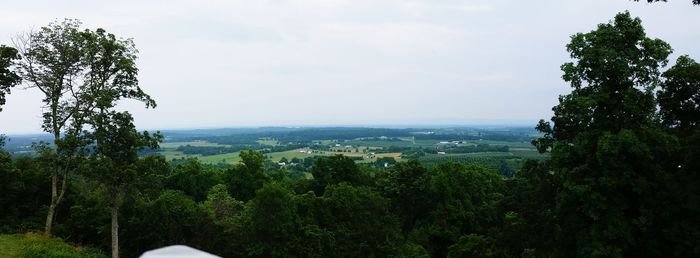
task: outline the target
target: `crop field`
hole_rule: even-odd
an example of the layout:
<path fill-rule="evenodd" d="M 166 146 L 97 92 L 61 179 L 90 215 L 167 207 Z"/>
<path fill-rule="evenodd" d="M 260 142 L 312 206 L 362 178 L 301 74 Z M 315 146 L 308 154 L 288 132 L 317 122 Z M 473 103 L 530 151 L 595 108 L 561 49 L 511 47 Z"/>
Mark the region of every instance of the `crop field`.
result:
<path fill-rule="evenodd" d="M 473 163 L 484 165 L 484 166 L 496 169 L 503 163 L 514 170 L 518 170 L 526 160 L 530 159 L 537 160 L 541 160 L 547 157 L 547 155 L 540 154 L 533 150 L 529 151 L 492 152 L 469 153 L 457 154 L 442 154 L 444 155 L 432 154 L 426 155 L 417 159 L 426 166 L 431 167 L 444 162 Z"/>
<path fill-rule="evenodd" d="M 367 157 L 368 153 L 383 148 L 378 146 L 358 146 L 350 149 L 350 152 L 340 151 L 338 150 L 346 150 L 344 147 L 332 148 L 328 151 L 315 151 L 312 153 L 301 152 L 297 149 L 278 152 L 265 153 L 264 156 L 268 159 L 275 162 L 285 158 L 289 160 L 295 158 L 302 159 L 315 156 L 321 156 L 342 155 L 350 157 L 364 157 L 364 159 L 357 161 L 363 163 L 375 161 L 377 158 L 390 157 L 400 161 L 402 154 L 398 152 L 388 153 L 376 153 L 370 158 Z M 186 145 L 208 147 L 214 147 L 227 146 L 219 144 L 202 141 L 194 141 L 190 142 L 173 142 L 161 144 L 161 155 L 165 156 L 166 160 L 186 158 L 196 158 L 203 163 L 214 164 L 226 163 L 227 164 L 238 164 L 240 161 L 239 152 L 234 152 L 208 156 L 188 154 L 176 150 L 177 147 Z M 273 140 L 260 140 L 261 142 L 272 143 Z"/>
<path fill-rule="evenodd" d="M 290 160 L 295 158 L 302 159 L 317 156 L 344 155 L 353 158 L 359 163 L 366 163 L 373 162 L 380 158 L 393 158 L 398 161 L 402 159 L 403 154 L 416 158 L 427 166 L 433 166 L 440 163 L 449 161 L 463 163 L 475 163 L 494 168 L 502 168 L 507 166 L 516 171 L 528 159 L 542 160 L 548 156 L 538 153 L 528 138 L 498 137 L 475 139 L 483 134 L 476 132 L 456 131 L 452 129 L 445 129 L 442 134 L 432 138 L 428 135 L 404 136 L 399 135 L 393 136 L 371 135 L 371 131 L 367 131 L 367 137 L 362 136 L 352 139 L 342 139 L 347 135 L 339 134 L 336 139 L 312 139 L 319 131 L 317 130 L 303 137 L 307 137 L 300 142 L 282 135 L 273 135 L 259 134 L 257 140 L 248 136 L 220 136 L 195 140 L 166 142 L 162 144 L 160 153 L 168 160 L 187 158 L 196 158 L 204 163 L 213 164 L 238 164 L 240 160 L 239 154 L 241 150 L 249 149 L 258 150 L 267 150 L 263 155 L 272 162 L 276 162 L 284 158 Z M 304 146 L 310 147 L 314 152 L 301 151 Z M 184 149 L 178 147 L 188 145 L 192 147 Z M 321 130 L 321 136 L 326 131 Z M 471 138 L 462 140 L 459 138 Z"/>

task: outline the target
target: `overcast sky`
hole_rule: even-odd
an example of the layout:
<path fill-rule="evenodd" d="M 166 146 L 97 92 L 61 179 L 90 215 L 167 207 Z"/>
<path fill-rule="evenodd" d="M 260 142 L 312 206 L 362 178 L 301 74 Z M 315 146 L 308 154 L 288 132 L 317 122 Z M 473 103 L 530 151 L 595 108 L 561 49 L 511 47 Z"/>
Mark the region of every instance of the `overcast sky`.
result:
<path fill-rule="evenodd" d="M 637 3 L 626 0 L 530 1 L 386 0 L 342 0 L 140 1 L 27 1 L 4 1 L 0 13 L 0 44 L 9 44 L 14 34 L 43 26 L 56 19 L 75 18 L 82 20 L 86 29 L 101 27 L 120 37 L 133 38 L 140 52 L 138 61 L 140 86 L 158 102 L 157 109 L 147 110 L 140 104 L 127 102 L 120 106 L 134 113 L 137 126 L 147 129 L 232 127 L 249 126 L 445 124 L 496 123 L 507 122 L 534 125 L 539 118 L 548 118 L 559 94 L 567 93 L 570 89 L 561 79 L 559 67 L 568 57 L 564 47 L 573 33 L 591 31 L 596 24 L 609 21 L 616 13 L 626 10 L 641 18 L 649 36 L 660 38 L 670 43 L 675 50 L 672 60 L 683 53 L 700 60 L 700 7 L 693 7 L 690 0 L 679 0 L 657 4 Z M 36 89 L 23 90 L 15 88 L 0 115 L 0 133 L 25 133 L 41 131 L 41 96 Z"/>

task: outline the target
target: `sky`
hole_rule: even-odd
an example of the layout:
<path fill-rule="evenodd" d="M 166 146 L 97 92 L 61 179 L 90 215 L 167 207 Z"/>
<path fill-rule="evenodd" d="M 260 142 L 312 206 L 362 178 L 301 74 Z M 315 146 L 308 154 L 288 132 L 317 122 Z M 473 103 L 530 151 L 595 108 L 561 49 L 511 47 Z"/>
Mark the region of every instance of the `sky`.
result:
<path fill-rule="evenodd" d="M 210 128 L 225 127 L 358 125 L 362 126 L 403 125 L 536 124 L 537 119 L 550 117 L 558 96 L 569 92 L 569 86 L 561 80 L 560 65 L 569 60 L 565 47 L 573 33 L 591 31 L 597 24 L 609 21 L 616 13 L 626 10 L 643 20 L 648 36 L 665 40 L 675 49 L 671 62 L 682 53 L 700 60 L 700 31 L 694 27 L 700 23 L 700 7 L 691 6 L 690 0 L 681 0 L 652 4 L 622 0 L 541 0 L 519 1 L 487 0 L 294 0 L 88 1 L 27 1 L 4 1 L 0 10 L 0 43 L 9 45 L 16 34 L 39 28 L 53 21 L 68 18 L 80 19 L 86 29 L 102 28 L 122 38 L 133 38 L 139 51 L 138 60 L 140 86 L 157 101 L 157 109 L 145 109 L 143 104 L 124 100 L 118 108 L 134 113 L 136 126 L 145 129 Z M 39 91 L 21 86 L 14 89 L 0 115 L 0 133 L 32 133 L 41 131 L 41 95 Z"/>

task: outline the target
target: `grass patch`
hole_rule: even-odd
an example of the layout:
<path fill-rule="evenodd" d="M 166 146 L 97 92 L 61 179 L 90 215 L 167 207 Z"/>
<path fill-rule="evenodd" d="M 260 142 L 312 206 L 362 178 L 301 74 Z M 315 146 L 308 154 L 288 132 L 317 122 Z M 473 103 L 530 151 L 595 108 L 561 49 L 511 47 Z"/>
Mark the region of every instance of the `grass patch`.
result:
<path fill-rule="evenodd" d="M 288 160 L 290 160 L 294 158 L 303 159 L 308 157 L 319 156 L 325 156 L 327 152 L 323 151 L 315 153 L 311 153 L 313 154 L 299 152 L 298 150 L 287 150 L 289 151 L 277 152 L 263 154 L 265 155 L 271 160 L 275 162 L 276 162 L 283 158 L 283 157 L 287 159 Z"/>
<path fill-rule="evenodd" d="M 76 247 L 64 242 L 58 238 L 48 238 L 35 233 L 26 233 L 28 234 L 6 235 L 0 235 L 0 257 L 7 258 L 35 258 L 44 257 L 67 258 L 101 258 L 108 257 L 97 250 L 83 247 Z"/>
<path fill-rule="evenodd" d="M 203 163 L 216 164 L 222 163 L 233 164 L 238 164 L 241 160 L 239 156 L 240 152 L 235 152 L 231 153 L 228 153 L 215 155 L 203 156 L 197 156 L 197 159 Z"/>

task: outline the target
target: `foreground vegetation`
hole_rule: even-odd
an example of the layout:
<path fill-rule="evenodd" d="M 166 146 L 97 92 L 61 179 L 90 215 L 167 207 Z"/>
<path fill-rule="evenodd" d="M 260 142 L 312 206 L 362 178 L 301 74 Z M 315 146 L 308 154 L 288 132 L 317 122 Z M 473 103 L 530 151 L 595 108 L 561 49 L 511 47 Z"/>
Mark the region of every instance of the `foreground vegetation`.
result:
<path fill-rule="evenodd" d="M 681 56 L 672 67 L 662 72 L 672 48 L 663 40 L 647 38 L 639 20 L 624 12 L 590 32 L 575 34 L 567 47 L 573 61 L 563 64 L 564 80 L 572 85 L 572 93 L 561 96 L 550 123 L 542 119 L 536 128 L 543 135 L 531 142 L 540 153 L 549 153 L 548 160 L 528 160 L 511 176 L 472 162 L 428 162 L 425 155 L 408 156 L 390 166 L 357 162 L 349 155 L 327 155 L 298 159 L 299 169 L 266 165 L 265 150 L 237 152 L 241 162 L 232 166 L 207 165 L 194 158 L 174 163 L 157 153 L 139 157 L 138 152 L 153 152 L 162 136 L 136 131 L 129 113 L 113 111 L 114 103 L 119 97 L 132 97 L 154 104 L 131 80 L 125 84 L 89 85 L 79 104 L 91 103 L 89 110 L 78 108 L 68 115 L 53 109 L 47 117 L 47 132 L 57 133 L 65 124 L 56 124 L 56 118 L 72 118 L 73 123 L 52 147 L 38 144 L 36 156 L 12 157 L 8 152 L 0 152 L 0 232 L 15 233 L 44 229 L 45 234 L 59 236 L 81 246 L 92 246 L 119 256 L 134 257 L 147 250 L 171 244 L 185 244 L 226 257 L 700 257 L 700 174 L 700 65 L 688 56 Z M 223 145 L 247 144 L 286 148 L 278 142 L 298 143 L 307 140 L 326 139 L 319 130 L 311 139 L 295 131 L 271 141 L 252 136 L 244 142 L 231 138 L 212 139 L 208 142 Z M 344 140 L 363 142 L 365 137 L 408 137 L 378 129 L 371 136 L 364 132 L 347 132 Z M 50 245 L 49 252 L 76 252 L 54 239 L 43 239 L 39 245 Z M 99 38 L 115 44 L 101 29 L 94 33 L 87 31 L 77 39 Z M 41 31 L 71 32 L 71 22 Z M 445 157 L 479 149 L 464 146 Z M 20 236 L 2 236 L 2 242 L 22 241 Z M 430 134 L 424 137 L 442 141 L 450 137 Z M 18 243 L 12 253 L 22 252 L 24 246 Z M 128 54 L 124 61 L 128 66 L 134 58 Z M 139 95 L 122 96 L 122 90 Z M 494 151 L 490 145 L 480 149 Z M 321 148 L 317 151 L 339 152 Z"/>
<path fill-rule="evenodd" d="M 9 258 L 39 258 L 48 257 L 71 258 L 100 258 L 107 257 L 97 250 L 92 250 L 78 247 L 74 247 L 56 238 L 51 239 L 41 235 L 32 233 L 17 235 L 0 235 L 0 257 Z"/>

